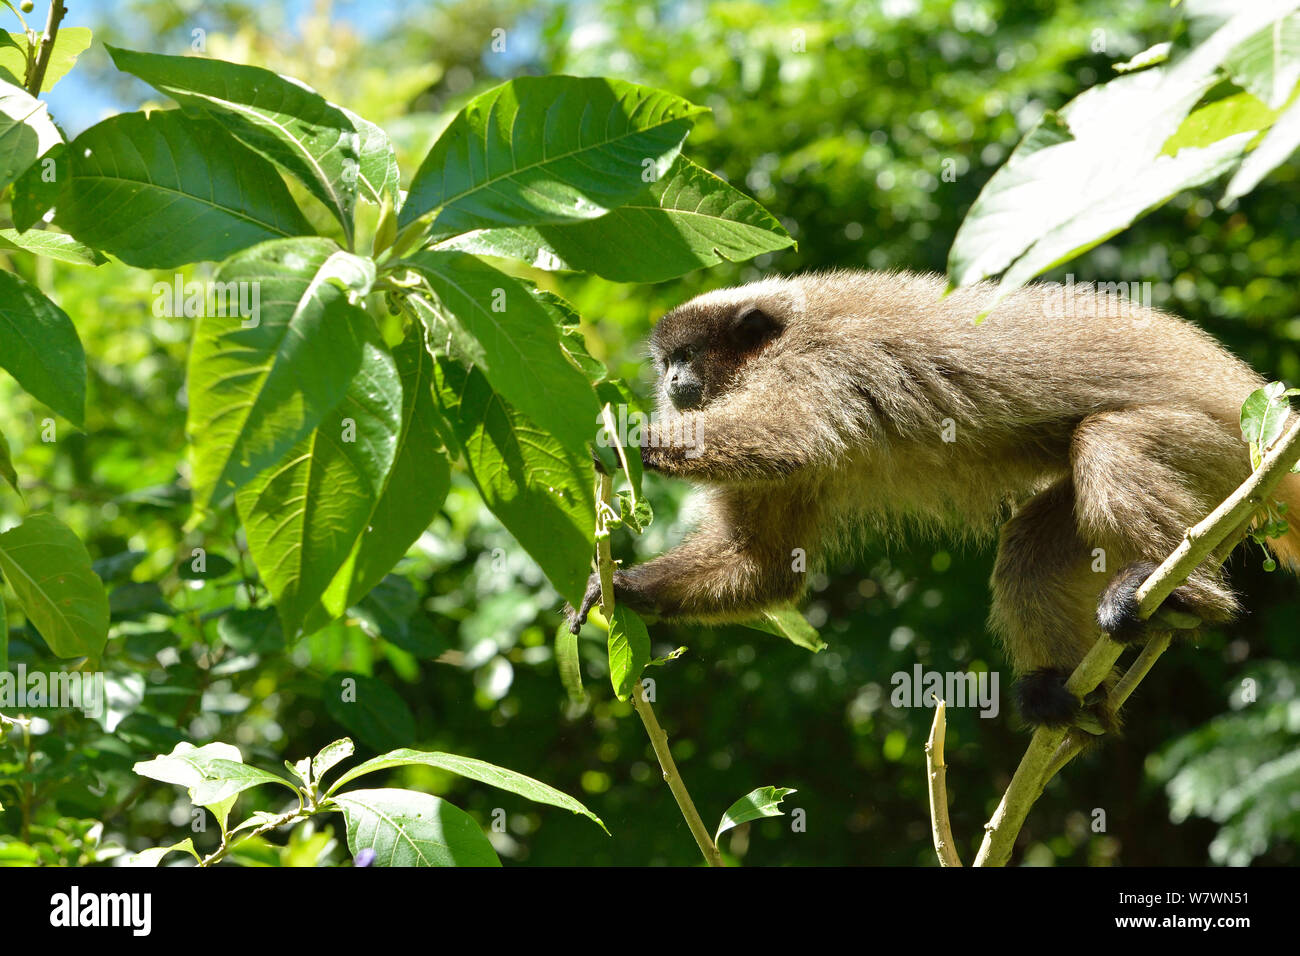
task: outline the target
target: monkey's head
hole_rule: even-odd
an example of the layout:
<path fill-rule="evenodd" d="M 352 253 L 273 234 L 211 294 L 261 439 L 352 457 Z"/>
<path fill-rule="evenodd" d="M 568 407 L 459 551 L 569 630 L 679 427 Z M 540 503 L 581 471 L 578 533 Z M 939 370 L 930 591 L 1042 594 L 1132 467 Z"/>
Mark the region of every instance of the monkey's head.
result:
<path fill-rule="evenodd" d="M 762 284 L 706 293 L 672 310 L 660 319 L 651 337 L 650 350 L 658 374 L 661 400 L 679 411 L 699 409 L 718 399 L 734 385 L 745 365 L 780 338 L 789 317 L 790 305 L 783 296 L 763 295 Z"/>

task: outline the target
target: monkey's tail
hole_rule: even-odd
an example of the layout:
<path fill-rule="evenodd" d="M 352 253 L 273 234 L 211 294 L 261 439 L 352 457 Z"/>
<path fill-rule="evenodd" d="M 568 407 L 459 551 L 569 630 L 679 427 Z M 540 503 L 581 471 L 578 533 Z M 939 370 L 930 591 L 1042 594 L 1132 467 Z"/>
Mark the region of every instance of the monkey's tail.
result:
<path fill-rule="evenodd" d="M 1292 473 L 1285 476 L 1282 481 L 1274 490 L 1272 497 L 1286 505 L 1284 517 L 1289 526 L 1287 533 L 1280 537 L 1267 539 L 1267 545 L 1281 565 L 1300 576 L 1300 474 Z"/>

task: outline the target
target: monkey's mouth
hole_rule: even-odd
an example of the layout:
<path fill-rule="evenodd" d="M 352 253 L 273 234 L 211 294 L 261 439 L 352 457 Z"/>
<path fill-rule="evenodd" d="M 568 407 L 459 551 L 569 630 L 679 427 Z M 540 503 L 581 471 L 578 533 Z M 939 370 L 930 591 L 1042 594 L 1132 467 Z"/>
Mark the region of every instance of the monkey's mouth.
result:
<path fill-rule="evenodd" d="M 674 407 L 680 411 L 695 410 L 704 403 L 704 392 L 702 387 L 698 385 L 681 385 L 670 388 L 669 397 Z"/>

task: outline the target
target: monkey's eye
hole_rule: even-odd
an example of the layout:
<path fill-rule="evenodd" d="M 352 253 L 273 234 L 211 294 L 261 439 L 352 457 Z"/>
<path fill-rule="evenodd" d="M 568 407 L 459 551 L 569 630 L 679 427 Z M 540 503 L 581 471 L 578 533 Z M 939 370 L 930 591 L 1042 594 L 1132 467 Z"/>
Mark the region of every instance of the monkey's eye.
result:
<path fill-rule="evenodd" d="M 689 362 L 696 355 L 696 347 L 689 345 L 678 347 L 668 356 L 668 363 L 671 365 L 680 365 Z"/>

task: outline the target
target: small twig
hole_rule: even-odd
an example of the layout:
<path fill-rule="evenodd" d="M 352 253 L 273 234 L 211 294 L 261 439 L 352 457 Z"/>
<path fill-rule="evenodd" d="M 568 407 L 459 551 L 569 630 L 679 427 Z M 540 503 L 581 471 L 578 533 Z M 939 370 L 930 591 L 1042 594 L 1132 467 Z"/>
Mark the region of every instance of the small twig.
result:
<path fill-rule="evenodd" d="M 66 13 L 64 0 L 51 0 L 45 31 L 40 39 L 39 49 L 25 86 L 28 93 L 34 97 L 39 96 L 48 67 L 60 24 Z"/>
<path fill-rule="evenodd" d="M 1300 418 L 1296 419 L 1254 472 L 1206 518 L 1187 531 L 1179 545 L 1141 585 L 1135 595 L 1140 619 L 1148 619 L 1175 588 L 1209 559 L 1222 563 L 1231 547 L 1221 547 L 1242 532 L 1272 490 L 1300 459 Z M 1066 730 L 1039 727 L 989 823 L 974 865 L 1005 865 L 1024 821 L 1047 781 L 1083 748 L 1079 738 L 1066 742 Z M 1125 647 L 1103 634 L 1068 679 L 1065 687 L 1080 700 L 1102 683 L 1111 671 Z M 1112 707 L 1116 711 L 1149 670 L 1168 644 L 1155 636 L 1112 693 Z"/>
<path fill-rule="evenodd" d="M 631 693 L 632 703 L 645 728 L 660 765 L 663 777 L 668 784 L 682 814 L 708 865 L 712 867 L 720 867 L 724 865 L 720 854 L 697 810 L 673 759 L 666 734 L 658 722 L 638 680 Z M 614 609 L 613 564 L 607 515 L 612 514 L 612 500 L 613 478 L 602 472 L 598 474 L 596 532 L 597 560 L 601 583 L 601 612 L 612 627 Z"/>
<path fill-rule="evenodd" d="M 941 866 L 946 867 L 960 867 L 962 863 L 956 850 L 949 817 L 946 787 L 946 765 L 944 761 L 944 747 L 946 732 L 946 701 L 938 699 L 929 737 L 925 747 L 929 786 L 931 826 L 935 850 Z"/>

